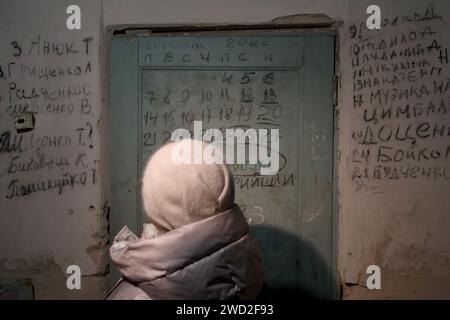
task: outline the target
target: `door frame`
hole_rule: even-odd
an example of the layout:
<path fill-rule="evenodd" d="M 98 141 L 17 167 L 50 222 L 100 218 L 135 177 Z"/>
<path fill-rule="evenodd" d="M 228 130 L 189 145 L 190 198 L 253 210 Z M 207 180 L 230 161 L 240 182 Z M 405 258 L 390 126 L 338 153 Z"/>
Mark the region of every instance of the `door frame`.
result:
<path fill-rule="evenodd" d="M 332 290 L 330 297 L 332 299 L 340 299 L 341 295 L 340 288 L 341 286 L 338 268 L 338 235 L 339 217 L 338 186 L 338 146 L 339 140 L 338 129 L 337 94 L 338 90 L 337 85 L 338 77 L 336 76 L 339 62 L 338 55 L 339 51 L 338 44 L 338 33 L 336 29 L 330 27 L 331 23 L 326 23 L 322 25 L 295 25 L 291 24 L 283 25 L 272 24 L 260 25 L 229 26 L 225 25 L 213 26 L 133 26 L 111 26 L 106 29 L 109 36 L 107 48 L 109 66 L 107 74 L 111 80 L 112 72 L 112 59 L 113 50 L 112 39 L 126 39 L 129 41 L 138 40 L 138 36 L 149 36 L 153 35 L 160 36 L 169 35 L 174 36 L 178 35 L 189 36 L 214 34 L 216 37 L 218 33 L 231 34 L 246 34 L 250 32 L 253 34 L 279 31 L 300 33 L 305 36 L 310 35 L 328 35 L 334 37 L 334 87 L 333 120 L 333 153 L 332 157 L 333 161 L 332 170 L 333 181 L 332 192 L 332 251 L 331 266 L 334 276 L 334 280 L 331 286 Z M 111 116 L 111 104 L 113 92 L 112 80 L 109 84 L 109 99 L 107 116 L 109 121 Z M 105 139 L 108 143 L 108 150 L 110 156 L 111 154 L 111 137 L 110 135 Z M 108 121 L 109 128 L 105 131 L 110 134 L 114 132 L 113 125 Z M 138 224 L 142 223 L 141 218 L 139 214 L 140 210 L 136 210 Z M 111 200 L 111 190 L 115 186 L 110 186 L 108 194 Z M 111 163 L 108 174 L 110 181 L 111 173 Z M 115 234 L 111 232 L 110 237 L 112 242 Z M 131 181 L 122 181 L 125 185 Z M 114 284 L 114 272 L 112 272 L 112 278 Z M 138 62 L 136 63 L 137 70 L 139 68 Z M 139 97 L 139 90 L 135 93 Z M 134 186 L 138 187 L 138 180 Z M 137 79 L 138 83 L 137 89 L 139 87 L 139 79 Z M 110 162 L 115 161 L 109 157 Z M 136 51 L 136 56 L 140 53 Z M 114 269 L 112 265 L 110 269 Z"/>

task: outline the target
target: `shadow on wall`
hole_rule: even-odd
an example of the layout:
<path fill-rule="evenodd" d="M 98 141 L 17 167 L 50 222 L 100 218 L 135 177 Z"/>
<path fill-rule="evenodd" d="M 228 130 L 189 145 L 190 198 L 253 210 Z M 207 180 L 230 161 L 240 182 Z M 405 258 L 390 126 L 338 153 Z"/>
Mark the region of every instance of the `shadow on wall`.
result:
<path fill-rule="evenodd" d="M 312 246 L 297 236 L 270 225 L 261 225 L 251 225 L 251 232 L 256 239 L 262 251 L 265 276 L 265 283 L 261 292 L 259 298 L 263 300 L 299 299 L 332 299 L 335 280 L 329 265 Z"/>

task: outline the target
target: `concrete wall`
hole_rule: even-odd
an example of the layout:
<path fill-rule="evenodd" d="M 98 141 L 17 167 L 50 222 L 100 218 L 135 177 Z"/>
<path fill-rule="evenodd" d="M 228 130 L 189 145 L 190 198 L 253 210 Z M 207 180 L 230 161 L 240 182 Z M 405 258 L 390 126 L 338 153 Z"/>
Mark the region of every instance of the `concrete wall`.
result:
<path fill-rule="evenodd" d="M 77 1 L 82 10 L 82 31 L 65 30 L 65 9 L 69 1 L 3 1 L 0 5 L 0 63 L 3 73 L 0 78 L 0 134 L 4 134 L 0 150 L 0 277 L 31 277 L 37 298 L 100 298 L 106 289 L 107 261 L 107 160 L 103 156 L 107 150 L 105 124 L 107 118 L 109 30 L 121 25 L 262 24 L 281 16 L 296 14 L 325 14 L 337 21 L 340 86 L 338 111 L 339 159 L 339 220 L 338 269 L 345 298 L 450 297 L 450 215 L 448 149 L 450 102 L 449 67 L 444 57 L 450 41 L 446 35 L 450 19 L 450 4 L 446 1 L 378 1 L 387 24 L 379 32 L 364 29 L 368 1 L 293 1 L 236 1 L 121 1 L 117 0 Z M 16 139 L 12 110 L 26 104 L 36 112 L 36 129 Z M 79 265 L 84 276 L 82 291 L 70 291 L 65 288 L 65 270 L 70 263 Z M 382 291 L 365 289 L 367 265 L 379 264 L 382 274 Z M 53 100 L 44 93 L 59 87 L 63 92 L 69 87 L 86 88 L 78 94 Z M 51 190 L 22 193 L 22 186 L 48 184 L 50 178 Z M 57 67 L 56 76 L 40 76 L 37 67 Z M 67 68 L 74 70 L 78 65 L 83 71 L 80 75 L 69 74 Z M 66 104 L 64 111 L 53 106 L 47 110 L 47 104 Z M 27 170 L 19 172 L 18 163 L 24 163 Z M 18 193 L 11 194 L 11 188 L 18 186 Z M 28 166 L 31 160 L 40 164 Z M 75 176 L 73 186 L 69 175 Z M 32 93 L 35 87 L 39 96 Z"/>
<path fill-rule="evenodd" d="M 342 33 L 341 52 L 341 69 L 340 144 L 339 184 L 340 194 L 340 216 L 339 267 L 346 297 L 425 298 L 450 298 L 450 292 L 450 201 L 448 194 L 450 187 L 449 145 L 450 123 L 450 71 L 447 54 L 450 41 L 448 35 L 450 16 L 450 3 L 446 1 L 379 1 L 386 24 L 380 31 L 372 32 L 364 28 L 362 16 L 356 13 L 363 12 L 371 1 L 353 1 Z M 371 264 L 380 265 L 382 273 L 382 290 L 367 291 L 365 268 Z"/>
<path fill-rule="evenodd" d="M 103 276 L 107 271 L 107 206 L 102 196 L 101 147 L 99 129 L 101 125 L 101 101 L 105 86 L 100 79 L 100 60 L 99 47 L 101 31 L 101 1 L 78 1 L 82 9 L 82 29 L 78 31 L 67 31 L 65 24 L 68 1 L 1 1 L 0 6 L 0 63 L 2 70 L 0 81 L 0 132 L 2 136 L 0 150 L 0 278 L 31 278 L 37 299 L 54 298 L 99 298 L 106 282 Z M 28 133 L 16 134 L 13 113 L 26 111 L 35 112 L 35 129 Z M 82 272 L 82 290 L 66 290 L 66 268 L 73 264 L 78 265 Z"/>

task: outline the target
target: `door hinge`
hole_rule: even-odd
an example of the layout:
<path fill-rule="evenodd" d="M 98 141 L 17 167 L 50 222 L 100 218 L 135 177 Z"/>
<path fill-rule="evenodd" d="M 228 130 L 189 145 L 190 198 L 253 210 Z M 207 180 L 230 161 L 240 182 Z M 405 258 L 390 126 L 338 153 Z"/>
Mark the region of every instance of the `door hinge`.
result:
<path fill-rule="evenodd" d="M 339 83 L 338 85 L 339 79 L 338 75 L 334 75 L 333 78 L 332 90 L 333 100 L 333 105 L 335 108 L 338 104 L 338 89 Z"/>

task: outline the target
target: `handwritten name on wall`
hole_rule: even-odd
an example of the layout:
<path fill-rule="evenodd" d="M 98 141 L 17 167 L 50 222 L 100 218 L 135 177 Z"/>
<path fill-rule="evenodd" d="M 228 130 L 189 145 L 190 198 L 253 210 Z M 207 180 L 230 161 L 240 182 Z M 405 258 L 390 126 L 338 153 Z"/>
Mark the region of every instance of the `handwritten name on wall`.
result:
<path fill-rule="evenodd" d="M 358 120 L 352 124 L 351 133 L 354 147 L 351 154 L 352 166 L 352 179 L 357 190 L 366 189 L 378 181 L 409 180 L 425 179 L 434 180 L 450 180 L 450 142 L 450 75 L 448 69 L 449 58 L 448 42 L 446 42 L 445 25 L 435 7 L 428 5 L 422 10 L 384 19 L 381 31 L 366 30 L 364 23 L 350 26 L 350 49 L 353 86 L 353 108 Z"/>
<path fill-rule="evenodd" d="M 58 40 L 36 35 L 23 40 L 11 40 L 8 44 L 0 62 L 0 156 L 0 184 L 1 196 L 8 200 L 31 197 L 36 194 L 51 193 L 58 195 L 97 184 L 96 168 L 97 164 L 94 153 L 96 137 L 96 113 L 95 109 L 96 89 L 93 61 L 93 37 L 79 37 L 75 40 Z M 34 129 L 25 133 L 18 133 L 14 126 L 14 116 L 26 112 L 33 113 L 36 120 Z"/>

